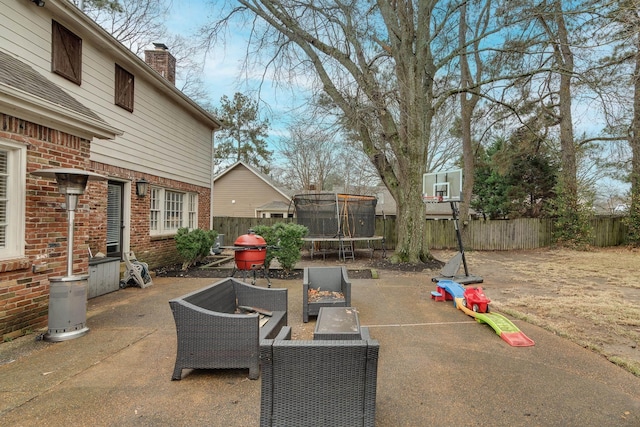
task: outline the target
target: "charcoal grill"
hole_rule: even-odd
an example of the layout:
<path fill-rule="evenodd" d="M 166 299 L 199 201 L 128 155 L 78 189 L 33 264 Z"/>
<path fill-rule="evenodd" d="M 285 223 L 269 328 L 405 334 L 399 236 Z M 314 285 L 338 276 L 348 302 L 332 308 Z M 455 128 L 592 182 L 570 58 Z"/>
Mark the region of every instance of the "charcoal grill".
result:
<path fill-rule="evenodd" d="M 263 277 L 267 279 L 269 288 L 271 285 L 267 272 L 265 262 L 267 250 L 267 246 L 266 242 L 262 236 L 256 234 L 250 229 L 246 234 L 239 236 L 235 241 L 233 246 L 235 263 L 231 278 L 235 275 L 236 271 L 241 271 L 243 275 L 243 280 L 246 278 L 247 272 L 253 272 L 252 284 L 255 284 L 256 272 L 261 269 L 263 273 Z"/>

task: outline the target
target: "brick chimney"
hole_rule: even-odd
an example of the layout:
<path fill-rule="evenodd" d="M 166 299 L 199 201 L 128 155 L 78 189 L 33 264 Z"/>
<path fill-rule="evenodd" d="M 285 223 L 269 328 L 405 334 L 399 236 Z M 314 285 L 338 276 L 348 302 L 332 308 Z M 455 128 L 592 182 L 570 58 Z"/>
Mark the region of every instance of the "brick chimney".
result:
<path fill-rule="evenodd" d="M 169 51 L 168 47 L 162 43 L 153 43 L 156 49 L 152 50 L 145 50 L 145 62 L 166 79 L 170 82 L 175 85 L 175 79 L 176 59 Z"/>

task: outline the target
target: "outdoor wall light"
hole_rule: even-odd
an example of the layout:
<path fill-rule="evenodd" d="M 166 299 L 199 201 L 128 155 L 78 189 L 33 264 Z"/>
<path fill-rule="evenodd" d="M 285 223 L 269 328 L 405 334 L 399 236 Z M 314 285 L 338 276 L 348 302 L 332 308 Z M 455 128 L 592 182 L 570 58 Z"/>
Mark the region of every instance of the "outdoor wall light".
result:
<path fill-rule="evenodd" d="M 149 183 L 143 178 L 142 178 L 137 181 L 136 182 L 136 195 L 139 197 L 143 198 L 147 195 Z"/>
<path fill-rule="evenodd" d="M 39 7 L 44 7 L 45 3 L 45 1 L 43 0 L 33 0 L 31 1 Z"/>

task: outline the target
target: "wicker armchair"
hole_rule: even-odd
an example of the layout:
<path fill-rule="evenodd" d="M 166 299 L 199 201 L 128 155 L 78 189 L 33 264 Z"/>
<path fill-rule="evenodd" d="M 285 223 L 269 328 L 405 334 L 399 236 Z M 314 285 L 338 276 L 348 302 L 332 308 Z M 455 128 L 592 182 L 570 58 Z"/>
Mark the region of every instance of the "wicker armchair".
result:
<path fill-rule="evenodd" d="M 259 345 L 262 340 L 275 337 L 283 326 L 287 326 L 287 308 L 288 300 L 287 289 L 270 289 L 252 286 L 233 278 L 228 278 L 214 284 L 169 301 L 176 325 L 177 337 L 177 354 L 172 380 L 181 380 L 182 369 L 249 368 L 249 379 L 259 378 Z M 253 307 L 270 311 L 271 315 L 261 328 L 259 312 L 237 314 L 240 306 Z"/>
<path fill-rule="evenodd" d="M 274 340 L 266 340 L 262 342 L 260 355 L 262 367 L 261 402 L 260 427 L 279 426 L 314 427 L 318 426 L 331 427 L 343 426 L 347 427 L 375 425 L 375 411 L 379 342 L 370 338 L 367 327 L 361 327 L 361 340 L 291 340 L 291 327 L 284 327 Z"/>
<path fill-rule="evenodd" d="M 317 316 L 321 307 L 347 307 L 351 306 L 351 283 L 348 278 L 346 267 L 308 267 L 304 268 L 303 287 L 303 322 L 309 322 L 309 316 Z M 309 301 L 309 289 L 324 291 L 338 292 L 342 294 L 342 297 L 336 297 L 332 295 L 323 296 L 314 301 Z"/>

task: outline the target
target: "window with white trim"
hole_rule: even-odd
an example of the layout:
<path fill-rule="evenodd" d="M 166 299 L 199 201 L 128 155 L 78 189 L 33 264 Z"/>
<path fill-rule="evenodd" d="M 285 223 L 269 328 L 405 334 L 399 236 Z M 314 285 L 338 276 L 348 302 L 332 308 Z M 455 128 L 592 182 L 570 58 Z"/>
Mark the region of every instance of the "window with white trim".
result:
<path fill-rule="evenodd" d="M 17 145 L 0 140 L 0 259 L 8 259 L 24 256 L 25 226 L 25 197 L 26 191 L 25 187 L 26 171 L 26 150 L 24 146 Z"/>
<path fill-rule="evenodd" d="M 197 213 L 198 201 L 196 193 L 189 193 L 188 196 L 189 203 L 188 214 L 188 228 L 193 229 L 198 228 L 198 222 Z"/>
<path fill-rule="evenodd" d="M 190 229 L 197 228 L 197 208 L 198 204 L 197 193 L 188 193 L 175 191 L 157 187 L 150 188 L 150 235 L 175 234 L 179 228 L 186 227 Z"/>

